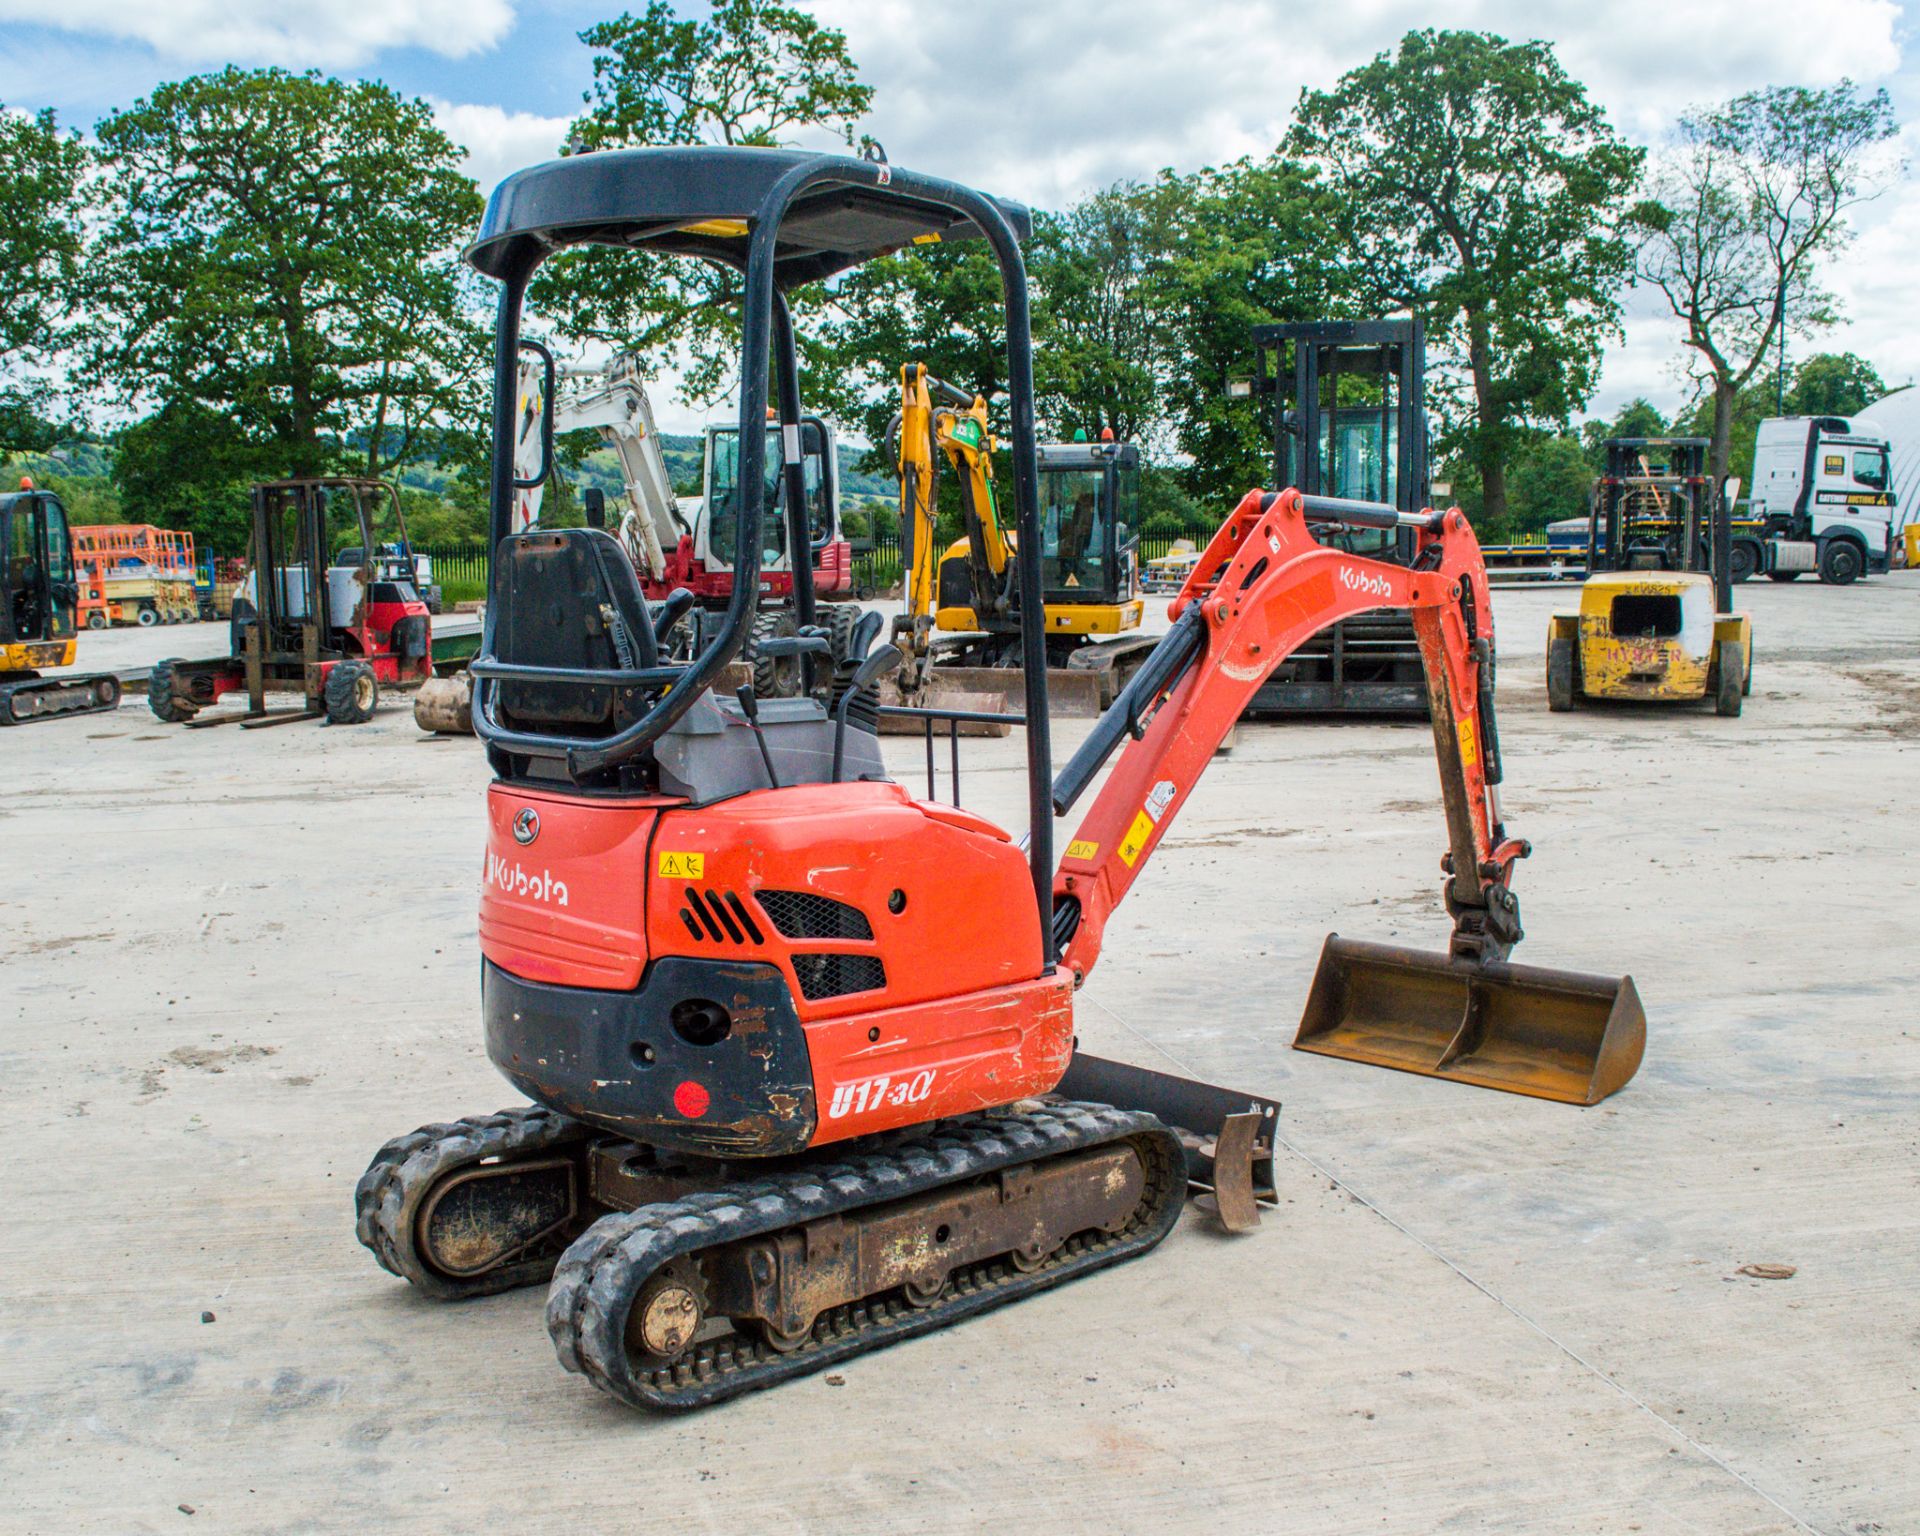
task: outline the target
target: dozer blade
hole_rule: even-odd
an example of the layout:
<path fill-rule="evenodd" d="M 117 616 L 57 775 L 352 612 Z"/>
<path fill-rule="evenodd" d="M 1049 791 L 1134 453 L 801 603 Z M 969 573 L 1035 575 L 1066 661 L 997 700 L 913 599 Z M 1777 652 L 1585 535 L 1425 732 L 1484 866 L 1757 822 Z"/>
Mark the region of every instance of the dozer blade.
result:
<path fill-rule="evenodd" d="M 1646 1017 L 1632 980 L 1505 963 L 1480 964 L 1396 946 L 1327 937 L 1294 1046 L 1301 1050 L 1583 1106 L 1598 1103 L 1631 1081 L 1642 1060 Z"/>

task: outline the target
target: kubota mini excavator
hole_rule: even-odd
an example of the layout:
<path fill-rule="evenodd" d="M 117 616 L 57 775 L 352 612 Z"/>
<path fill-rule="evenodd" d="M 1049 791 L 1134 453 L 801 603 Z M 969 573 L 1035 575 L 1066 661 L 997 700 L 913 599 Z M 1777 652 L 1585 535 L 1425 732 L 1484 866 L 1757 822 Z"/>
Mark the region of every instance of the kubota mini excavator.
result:
<path fill-rule="evenodd" d="M 382 1147 L 356 1188 L 357 1232 L 382 1265 L 432 1297 L 459 1298 L 550 1280 L 546 1322 L 563 1364 L 624 1403 L 688 1409 L 812 1371 L 1145 1253 L 1171 1230 L 1192 1179 L 1213 1183 L 1225 1223 L 1246 1226 L 1277 1105 L 1075 1054 L 1074 1003 L 1114 907 L 1140 874 L 1247 700 L 1289 650 L 1334 619 L 1384 607 L 1411 615 L 1427 679 L 1447 829 L 1448 956 L 1328 940 L 1297 1044 L 1457 1080 L 1588 1104 L 1623 1085 L 1638 1063 L 1644 1023 L 1631 983 L 1508 965 L 1520 928 L 1511 872 L 1527 847 L 1503 826 L 1487 635 L 1488 589 L 1474 538 L 1462 514 L 1250 491 L 1215 535 L 1176 603 L 1174 625 L 1056 779 L 1051 773 L 1044 632 L 1023 633 L 1030 822 L 1025 846 L 984 816 L 915 795 L 889 778 L 874 732 L 871 685 L 900 659 L 866 618 L 859 670 L 830 713 L 816 698 L 720 698 L 711 688 L 751 625 L 765 496 L 736 507 L 741 574 L 720 630 L 691 662 L 665 661 L 631 562 L 611 534 L 591 528 L 512 533 L 514 366 L 526 284 L 552 250 L 592 240 L 743 268 L 740 483 L 763 487 L 764 412 L 771 376 L 783 427 L 800 422 L 797 354 L 783 293 L 909 243 L 984 235 L 1006 288 L 1018 590 L 1038 614 L 1042 580 L 1022 208 L 876 162 L 787 151 L 674 147 L 575 156 L 518 174 L 492 200 L 470 261 L 499 282 L 492 515 L 495 553 L 473 712 L 493 769 L 481 900 L 482 1006 L 489 1057 L 536 1105 L 424 1128 Z M 1315 540 L 1326 524 L 1406 530 L 1416 546 L 1410 565 L 1385 564 Z M 1120 755 L 1055 868 L 1052 817 L 1073 807 L 1114 752 Z"/>

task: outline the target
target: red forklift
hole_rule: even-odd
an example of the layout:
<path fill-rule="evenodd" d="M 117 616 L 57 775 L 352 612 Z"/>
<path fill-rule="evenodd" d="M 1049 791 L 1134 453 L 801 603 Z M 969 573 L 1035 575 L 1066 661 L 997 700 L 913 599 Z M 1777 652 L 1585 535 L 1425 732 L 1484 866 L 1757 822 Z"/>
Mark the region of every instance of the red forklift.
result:
<path fill-rule="evenodd" d="M 431 676 L 431 617 L 417 590 L 398 492 L 390 481 L 348 477 L 309 477 L 257 485 L 253 489 L 249 576 L 234 597 L 230 655 L 205 661 L 163 660 L 149 674 L 149 703 L 160 720 L 208 726 L 237 720 L 245 728 L 318 719 L 330 724 L 363 723 L 373 715 L 382 686 L 417 684 Z M 195 722 L 198 711 L 244 689 L 249 698 L 246 711 Z M 298 693 L 303 701 L 297 709 L 267 710 L 268 692 Z M 381 552 L 382 542 L 396 544 L 403 557 L 398 563 Z"/>

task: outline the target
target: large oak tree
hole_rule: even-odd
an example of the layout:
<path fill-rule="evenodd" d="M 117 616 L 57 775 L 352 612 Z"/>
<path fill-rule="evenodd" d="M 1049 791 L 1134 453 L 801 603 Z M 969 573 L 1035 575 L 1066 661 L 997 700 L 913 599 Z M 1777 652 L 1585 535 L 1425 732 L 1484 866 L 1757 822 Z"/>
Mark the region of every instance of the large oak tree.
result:
<path fill-rule="evenodd" d="M 193 467 L 181 444 L 217 422 L 220 447 L 208 471 L 224 477 L 273 477 L 350 469 L 377 475 L 484 424 L 486 338 L 458 252 L 477 224 L 482 201 L 461 168 L 462 153 L 435 124 L 429 107 L 375 82 L 345 82 L 310 73 L 232 68 L 167 84 L 99 125 L 100 150 L 111 167 L 112 205 L 93 276 L 104 325 L 90 367 L 124 404 L 157 413 L 153 430 L 131 435 L 128 482 Z"/>
<path fill-rule="evenodd" d="M 1563 424 L 1593 394 L 1605 341 L 1618 332 L 1619 292 L 1631 267 L 1631 249 L 1618 231 L 1625 201 L 1637 178 L 1642 152 L 1624 143 L 1544 42 L 1513 43 L 1487 34 L 1423 30 L 1345 76 L 1329 91 L 1304 91 L 1285 147 L 1318 168 L 1334 204 L 1339 258 L 1350 263 L 1377 309 L 1409 308 L 1425 316 L 1436 353 L 1455 359 L 1465 383 L 1448 410 L 1450 437 L 1480 468 L 1488 517 L 1505 519 L 1505 461 L 1527 428 Z"/>
<path fill-rule="evenodd" d="M 75 136 L 58 131 L 52 112 L 27 115 L 0 106 L 0 457 L 13 450 L 47 448 L 55 433 L 45 418 L 54 391 L 47 371 L 74 334 L 76 316 L 75 296 L 83 266 L 85 189 L 89 156 Z"/>

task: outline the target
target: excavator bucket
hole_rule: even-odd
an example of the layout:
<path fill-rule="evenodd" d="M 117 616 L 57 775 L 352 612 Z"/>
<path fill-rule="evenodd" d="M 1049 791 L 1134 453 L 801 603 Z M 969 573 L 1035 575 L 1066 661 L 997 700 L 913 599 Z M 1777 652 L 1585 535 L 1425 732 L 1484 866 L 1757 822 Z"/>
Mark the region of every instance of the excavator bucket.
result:
<path fill-rule="evenodd" d="M 1582 1106 L 1598 1103 L 1631 1081 L 1643 1057 L 1646 1018 L 1631 977 L 1611 978 L 1508 963 L 1478 964 L 1455 957 L 1328 936 L 1294 1044 L 1300 1050 Z"/>

